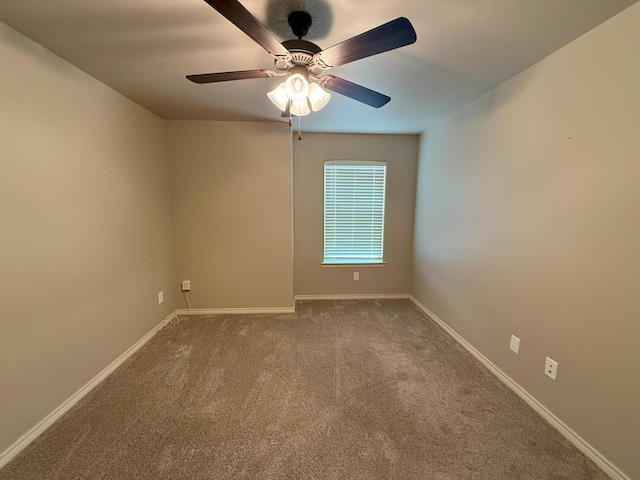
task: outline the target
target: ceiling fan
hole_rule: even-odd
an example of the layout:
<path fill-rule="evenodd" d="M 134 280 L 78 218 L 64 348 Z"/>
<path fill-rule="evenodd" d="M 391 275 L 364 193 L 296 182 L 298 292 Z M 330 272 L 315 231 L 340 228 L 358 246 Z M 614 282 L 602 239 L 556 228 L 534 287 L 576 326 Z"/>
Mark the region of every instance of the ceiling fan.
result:
<path fill-rule="evenodd" d="M 275 70 L 262 69 L 189 75 L 185 78 L 199 84 L 257 78 L 286 77 L 285 81 L 267 95 L 282 112 L 282 117 L 302 116 L 318 110 L 328 103 L 330 95 L 325 90 L 335 92 L 376 108 L 383 106 L 390 101 L 390 97 L 339 77 L 322 73 L 332 68 L 411 44 L 416 41 L 416 33 L 408 19 L 401 17 L 323 50 L 315 44 L 302 38 L 306 35 L 312 23 L 311 15 L 304 11 L 292 11 L 288 17 L 288 23 L 297 39 L 287 40 L 282 43 L 237 0 L 204 0 L 251 38 L 274 58 Z"/>

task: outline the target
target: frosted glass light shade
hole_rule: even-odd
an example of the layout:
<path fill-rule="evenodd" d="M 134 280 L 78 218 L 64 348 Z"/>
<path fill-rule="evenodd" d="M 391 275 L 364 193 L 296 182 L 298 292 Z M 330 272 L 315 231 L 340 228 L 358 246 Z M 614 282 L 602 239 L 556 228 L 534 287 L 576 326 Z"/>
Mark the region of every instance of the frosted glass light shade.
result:
<path fill-rule="evenodd" d="M 306 97 L 302 100 L 298 101 L 293 101 L 291 107 L 290 111 L 292 115 L 301 116 L 309 115 L 310 111 Z"/>
<path fill-rule="evenodd" d="M 318 111 L 324 107 L 328 102 L 331 96 L 329 93 L 324 90 L 316 83 L 309 84 L 309 92 L 308 96 L 311 108 L 314 112 Z"/>
<path fill-rule="evenodd" d="M 309 92 L 309 85 L 306 79 L 303 75 L 297 73 L 288 77 L 285 83 L 285 90 L 288 97 L 294 102 L 304 100 L 307 96 Z"/>
<path fill-rule="evenodd" d="M 268 98 L 282 111 L 285 111 L 289 99 L 287 95 L 284 83 L 280 83 L 273 91 L 267 93 Z"/>

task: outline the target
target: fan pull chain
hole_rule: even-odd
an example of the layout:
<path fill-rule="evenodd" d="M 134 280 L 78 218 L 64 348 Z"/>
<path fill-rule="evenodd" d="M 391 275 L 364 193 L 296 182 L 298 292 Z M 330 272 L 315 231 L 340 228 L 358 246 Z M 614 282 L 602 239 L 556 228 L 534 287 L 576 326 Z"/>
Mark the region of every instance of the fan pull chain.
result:
<path fill-rule="evenodd" d="M 299 142 L 302 138 L 301 131 L 301 117 L 302 116 L 298 115 L 299 126 L 298 137 Z"/>

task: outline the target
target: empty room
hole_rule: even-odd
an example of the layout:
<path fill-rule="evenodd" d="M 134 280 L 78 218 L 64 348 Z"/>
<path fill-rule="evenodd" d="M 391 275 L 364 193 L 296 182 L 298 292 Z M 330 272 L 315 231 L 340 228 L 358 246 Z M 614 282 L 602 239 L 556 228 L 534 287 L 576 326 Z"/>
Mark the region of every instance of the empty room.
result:
<path fill-rule="evenodd" d="M 0 15 L 0 480 L 45 479 L 589 479 L 640 480 L 640 3 L 636 0 L 350 0 L 107 0 L 1 0 Z"/>

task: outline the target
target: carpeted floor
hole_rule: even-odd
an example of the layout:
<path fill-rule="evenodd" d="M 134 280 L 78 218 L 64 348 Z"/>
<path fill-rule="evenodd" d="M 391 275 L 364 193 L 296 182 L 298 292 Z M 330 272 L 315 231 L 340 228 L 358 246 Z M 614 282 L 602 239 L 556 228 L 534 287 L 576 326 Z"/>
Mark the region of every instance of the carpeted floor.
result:
<path fill-rule="evenodd" d="M 184 319 L 177 325 L 167 327 L 19 455 L 0 472 L 0 479 L 290 479 L 607 479 L 602 472 L 407 300 L 361 301 L 299 301 L 296 314 L 223 315 Z"/>

